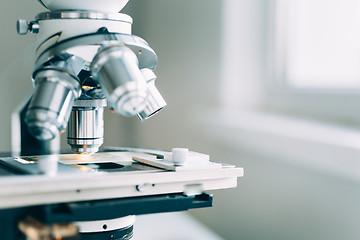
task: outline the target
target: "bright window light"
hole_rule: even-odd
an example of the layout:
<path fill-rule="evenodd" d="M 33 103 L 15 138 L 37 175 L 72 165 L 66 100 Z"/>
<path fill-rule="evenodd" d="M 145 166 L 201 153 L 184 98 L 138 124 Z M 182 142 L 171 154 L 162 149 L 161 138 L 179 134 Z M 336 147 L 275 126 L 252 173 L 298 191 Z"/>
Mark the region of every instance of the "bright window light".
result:
<path fill-rule="evenodd" d="M 281 77 L 288 86 L 296 88 L 337 89 L 356 89 L 360 88 L 360 0 L 277 0 L 276 10 L 277 14 L 276 29 L 276 54 L 280 54 L 279 67 L 279 73 Z"/>

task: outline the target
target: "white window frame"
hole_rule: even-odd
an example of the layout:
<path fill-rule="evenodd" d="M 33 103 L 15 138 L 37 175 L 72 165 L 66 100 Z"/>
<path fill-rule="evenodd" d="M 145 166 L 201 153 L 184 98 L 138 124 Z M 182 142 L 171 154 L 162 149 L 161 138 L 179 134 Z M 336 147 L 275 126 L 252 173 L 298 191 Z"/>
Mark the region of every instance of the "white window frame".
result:
<path fill-rule="evenodd" d="M 279 47 L 279 36 L 275 36 L 276 13 L 274 15 L 276 0 L 246 0 L 242 1 L 230 0 L 225 0 L 223 11 L 223 46 L 222 50 L 223 56 L 222 78 L 220 98 L 222 106 L 232 108 L 259 109 L 274 112 L 299 115 L 306 118 L 330 121 L 339 124 L 350 124 L 354 126 L 360 126 L 360 93 L 358 89 L 353 90 L 335 89 L 303 89 L 291 88 L 284 83 L 284 78 L 280 75 L 284 55 Z M 238 22 L 235 29 L 233 22 Z"/>
<path fill-rule="evenodd" d="M 315 90 L 290 88 L 281 83 L 281 79 L 277 78 L 275 72 L 274 50 L 275 36 L 271 33 L 274 26 L 274 14 L 272 14 L 276 0 L 224 0 L 223 12 L 222 47 L 222 60 L 220 84 L 220 94 L 221 106 L 216 115 L 211 109 L 211 119 L 208 119 L 214 139 L 237 150 L 241 149 L 258 155 L 262 155 L 266 158 L 282 160 L 349 178 L 360 180 L 360 175 L 358 171 L 360 164 L 358 157 L 360 153 L 360 95 L 359 91 Z"/>
<path fill-rule="evenodd" d="M 360 89 L 348 89 L 344 88 L 334 89 L 330 88 L 326 89 L 308 88 L 294 88 L 289 86 L 281 73 L 286 66 L 285 53 L 286 49 L 284 41 L 284 36 L 275 33 L 280 33 L 285 31 L 284 26 L 279 23 L 286 21 L 283 16 L 279 16 L 276 12 L 278 3 L 284 4 L 287 0 L 270 0 L 266 2 L 267 6 L 265 6 L 269 11 L 266 17 L 268 23 L 266 27 L 267 30 L 265 38 L 269 39 L 266 44 L 265 49 L 267 49 L 267 60 L 265 64 L 267 67 L 267 78 L 265 75 L 264 80 L 270 83 L 266 89 L 267 96 L 266 107 L 272 109 L 279 109 L 291 113 L 297 113 L 305 117 L 320 119 L 326 119 L 326 121 L 342 124 L 351 124 L 355 126 L 360 126 Z M 283 27 L 282 31 L 275 31 L 277 27 Z"/>

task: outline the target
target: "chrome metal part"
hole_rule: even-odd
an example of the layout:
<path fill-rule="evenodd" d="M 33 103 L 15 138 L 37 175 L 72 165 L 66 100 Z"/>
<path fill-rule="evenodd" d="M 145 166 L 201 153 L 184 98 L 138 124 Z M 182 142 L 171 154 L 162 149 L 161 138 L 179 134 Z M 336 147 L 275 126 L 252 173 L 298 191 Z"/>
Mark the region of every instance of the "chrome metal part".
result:
<path fill-rule="evenodd" d="M 104 128 L 103 111 L 107 104 L 105 99 L 80 99 L 75 101 L 72 110 L 70 117 L 68 128 L 68 143 L 72 148 L 75 153 L 81 154 L 85 153 L 92 154 L 98 151 L 103 142 Z"/>
<path fill-rule="evenodd" d="M 39 25 L 37 21 L 34 21 L 30 22 L 30 31 L 35 34 L 39 33 L 40 26 Z"/>
<path fill-rule="evenodd" d="M 148 89 L 148 96 L 144 110 L 138 113 L 137 116 L 141 122 L 151 117 L 155 114 L 162 110 L 167 104 L 158 90 L 155 85 L 156 76 L 152 70 L 145 68 L 141 70 L 141 71 L 147 83 Z"/>
<path fill-rule="evenodd" d="M 139 68 L 139 63 L 138 59 L 132 50 L 125 46 L 111 46 L 100 50 L 96 56 L 95 56 L 91 66 L 91 71 L 95 79 L 98 79 L 103 90 L 112 108 L 121 115 L 128 116 L 132 116 L 138 113 L 144 109 L 148 94 L 146 82 Z"/>
<path fill-rule="evenodd" d="M 17 33 L 20 35 L 26 35 L 29 31 L 33 33 L 38 33 L 39 31 L 39 26 L 38 22 L 34 21 L 33 21 L 29 23 L 28 24 L 27 20 L 23 19 L 18 19 L 17 22 Z"/>
<path fill-rule="evenodd" d="M 57 136 L 59 132 L 65 129 L 70 115 L 71 108 L 75 99 L 80 96 L 80 85 L 77 78 L 67 72 L 58 69 L 46 68 L 45 69 L 38 71 L 34 77 L 35 91 L 30 103 L 28 111 L 27 111 L 25 120 L 28 126 L 30 133 L 35 137 L 41 140 L 47 140 L 52 139 Z"/>
<path fill-rule="evenodd" d="M 101 12 L 89 11 L 50 11 L 52 12 L 47 12 L 39 13 L 35 18 L 36 21 L 50 20 L 61 19 L 83 19 L 100 20 L 104 20 L 119 21 L 126 22 L 131 24 L 133 23 L 133 19 L 128 15 L 121 13 L 115 13 L 117 14 Z"/>

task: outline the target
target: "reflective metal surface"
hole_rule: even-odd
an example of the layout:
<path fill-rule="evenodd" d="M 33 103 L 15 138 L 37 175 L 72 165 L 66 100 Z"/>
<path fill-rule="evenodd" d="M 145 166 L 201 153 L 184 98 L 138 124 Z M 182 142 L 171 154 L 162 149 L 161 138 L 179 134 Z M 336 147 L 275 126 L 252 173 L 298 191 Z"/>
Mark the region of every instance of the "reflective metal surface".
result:
<path fill-rule="evenodd" d="M 158 90 L 155 85 L 156 76 L 151 69 L 146 69 L 146 68 L 141 70 L 142 73 L 147 82 L 148 90 L 148 96 L 144 110 L 138 113 L 137 116 L 141 122 L 151 117 L 155 114 L 162 110 L 167 104 Z"/>
<path fill-rule="evenodd" d="M 91 66 L 91 71 L 95 79 L 98 79 L 103 90 L 112 108 L 121 115 L 128 116 L 132 116 L 142 111 L 145 107 L 146 100 L 148 95 L 146 82 L 139 68 L 139 62 L 132 50 L 124 46 L 113 46 L 102 49 L 95 57 Z"/>
<path fill-rule="evenodd" d="M 25 120 L 28 126 L 30 133 L 35 137 L 41 140 L 47 140 L 55 138 L 59 132 L 65 129 L 69 118 L 71 109 L 73 102 L 80 94 L 80 85 L 75 77 L 66 72 L 55 69 L 45 69 L 40 71 L 36 74 L 34 82 L 36 88 L 28 109 Z"/>
<path fill-rule="evenodd" d="M 85 153 L 92 154 L 98 151 L 103 142 L 104 128 L 103 112 L 106 105 L 106 99 L 88 99 L 86 100 L 76 100 L 73 107 L 70 118 L 69 122 L 68 131 L 68 143 L 72 148 L 73 152 L 80 154 Z"/>
<path fill-rule="evenodd" d="M 35 18 L 36 21 L 48 20 L 61 19 L 89 19 L 118 21 L 121 21 L 126 22 L 132 24 L 133 20 L 130 16 L 122 13 L 115 13 L 117 14 L 100 12 L 88 11 L 53 11 L 51 12 L 45 12 L 38 14 Z"/>

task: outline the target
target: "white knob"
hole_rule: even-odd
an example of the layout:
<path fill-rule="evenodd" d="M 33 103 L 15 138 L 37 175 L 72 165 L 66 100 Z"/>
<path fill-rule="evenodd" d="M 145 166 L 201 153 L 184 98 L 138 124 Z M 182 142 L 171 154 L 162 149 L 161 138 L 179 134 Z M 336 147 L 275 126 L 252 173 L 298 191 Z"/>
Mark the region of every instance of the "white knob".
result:
<path fill-rule="evenodd" d="M 27 20 L 23 19 L 18 19 L 17 22 L 17 31 L 19 35 L 23 35 L 27 34 L 30 28 L 28 23 Z"/>
<path fill-rule="evenodd" d="M 185 148 L 173 148 L 172 151 L 172 161 L 173 161 L 175 165 L 181 165 L 179 166 L 186 165 L 187 161 L 188 161 L 188 157 L 189 149 Z"/>
<path fill-rule="evenodd" d="M 38 170 L 38 172 L 44 174 L 48 176 L 56 176 L 58 168 L 58 164 L 59 156 L 55 155 L 46 155 L 39 157 L 37 164 Z"/>

